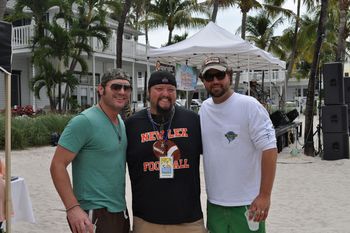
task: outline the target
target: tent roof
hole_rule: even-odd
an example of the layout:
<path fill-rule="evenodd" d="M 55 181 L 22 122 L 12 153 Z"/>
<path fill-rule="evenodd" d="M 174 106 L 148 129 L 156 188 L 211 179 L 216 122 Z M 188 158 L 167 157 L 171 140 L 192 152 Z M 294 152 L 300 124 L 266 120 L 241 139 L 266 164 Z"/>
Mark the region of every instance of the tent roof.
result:
<path fill-rule="evenodd" d="M 157 59 L 162 63 L 167 63 L 171 64 L 180 63 L 186 63 L 190 66 L 195 66 L 199 68 L 206 57 L 213 56 L 218 56 L 225 57 L 234 71 L 240 71 L 251 70 L 285 69 L 286 63 L 274 57 L 269 53 L 261 49 L 260 49 L 239 37 L 229 32 L 212 22 L 210 22 L 207 26 L 192 36 L 185 40 L 172 45 L 156 49 L 150 49 L 148 53 L 148 57 Z"/>

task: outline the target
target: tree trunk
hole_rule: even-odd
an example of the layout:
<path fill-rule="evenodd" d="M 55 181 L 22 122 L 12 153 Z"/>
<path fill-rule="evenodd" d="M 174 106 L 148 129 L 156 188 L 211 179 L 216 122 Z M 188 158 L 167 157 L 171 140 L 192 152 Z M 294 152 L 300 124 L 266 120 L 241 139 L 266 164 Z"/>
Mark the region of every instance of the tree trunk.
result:
<path fill-rule="evenodd" d="M 308 90 L 307 97 L 305 113 L 305 119 L 304 142 L 304 154 L 308 156 L 314 156 L 315 154 L 314 142 L 313 138 L 313 134 L 314 102 L 315 87 L 316 75 L 318 67 L 319 55 L 320 55 L 321 47 L 325 33 L 325 26 L 327 19 L 328 4 L 328 0 L 321 0 L 321 10 L 318 27 L 317 32 L 317 39 L 315 43 L 315 48 L 313 58 L 308 86 Z"/>
<path fill-rule="evenodd" d="M 247 16 L 247 12 L 242 12 L 241 30 L 241 37 L 244 41 L 245 40 L 246 32 L 246 24 Z M 240 80 L 240 72 L 239 70 L 236 74 L 234 85 L 234 91 L 237 91 L 239 86 Z M 249 73 L 249 70 L 248 71 Z"/>
<path fill-rule="evenodd" d="M 292 52 L 290 56 L 288 65 L 287 70 L 285 85 L 288 86 L 288 82 L 292 75 L 292 71 L 295 61 L 295 59 L 297 51 L 297 43 L 298 33 L 300 21 L 300 14 L 301 0 L 298 0 L 297 5 L 297 14 L 294 31 L 293 40 L 293 45 Z M 279 107 L 280 109 L 284 109 L 286 98 L 286 94 L 285 92 L 286 88 L 283 88 L 282 93 L 282 95 L 280 100 Z"/>
<path fill-rule="evenodd" d="M 339 0 L 338 2 L 340 11 L 339 18 L 339 27 L 338 38 L 336 54 L 336 61 L 343 62 L 345 59 L 345 42 L 348 35 L 347 35 L 346 31 L 347 18 L 347 14 L 350 2 L 349 0 Z"/>
<path fill-rule="evenodd" d="M 5 12 L 6 8 L 7 0 L 0 0 L 0 19 L 1 21 L 4 17 Z"/>
<path fill-rule="evenodd" d="M 50 106 L 51 112 L 56 112 L 56 99 L 55 95 L 56 91 L 55 83 L 52 87 L 51 91 L 49 90 L 47 91 L 47 95 L 49 99 Z"/>
<path fill-rule="evenodd" d="M 148 0 L 146 3 L 145 22 L 146 20 L 145 29 L 145 37 L 146 47 L 147 52 L 148 54 L 149 45 L 148 28 L 148 16 L 149 4 Z M 146 107 L 147 107 L 147 79 L 149 74 L 148 73 L 148 68 L 147 66 L 147 71 L 145 72 L 144 81 L 143 98 L 143 106 Z M 148 61 L 149 63 L 149 59 L 147 57 Z"/>
<path fill-rule="evenodd" d="M 167 45 L 171 45 L 172 41 L 171 43 L 172 39 L 172 32 L 174 31 L 169 29 L 168 40 Z"/>
<path fill-rule="evenodd" d="M 219 5 L 219 0 L 215 0 L 213 5 L 213 9 L 212 14 L 211 21 L 215 23 L 216 21 L 218 11 Z"/>
<path fill-rule="evenodd" d="M 126 17 L 130 9 L 132 0 L 125 0 L 123 11 L 121 16 L 118 21 L 117 38 L 117 55 L 116 64 L 117 68 L 122 68 L 122 51 L 123 39 L 124 27 L 126 19 Z"/>
<path fill-rule="evenodd" d="M 246 24 L 247 16 L 247 12 L 242 12 L 242 16 L 241 27 L 241 37 L 244 41 L 245 40 L 246 34 Z"/>
<path fill-rule="evenodd" d="M 62 113 L 62 102 L 61 104 L 62 100 L 61 102 L 62 94 L 62 89 L 61 85 L 62 85 L 61 77 L 59 77 L 59 81 L 58 86 L 59 84 L 58 89 L 58 112 L 61 113 Z"/>

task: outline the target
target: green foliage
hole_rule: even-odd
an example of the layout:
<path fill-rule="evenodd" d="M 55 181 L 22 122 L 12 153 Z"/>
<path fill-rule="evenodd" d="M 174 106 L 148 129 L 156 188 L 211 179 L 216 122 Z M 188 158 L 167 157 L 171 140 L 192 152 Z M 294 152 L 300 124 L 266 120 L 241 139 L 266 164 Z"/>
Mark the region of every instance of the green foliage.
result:
<path fill-rule="evenodd" d="M 11 120 L 12 125 L 11 130 L 11 143 L 12 149 L 23 149 L 27 147 L 50 145 L 51 134 L 54 132 L 61 134 L 64 128 L 73 116 L 71 115 L 67 115 L 49 114 L 47 115 L 41 115 L 33 118 L 25 116 L 15 117 Z M 5 121 L 4 116 L 0 115 L 0 149 L 4 149 L 5 143 Z"/>
<path fill-rule="evenodd" d="M 149 28 L 156 28 L 166 26 L 169 32 L 168 37 L 168 44 L 171 44 L 172 34 L 175 28 L 200 28 L 208 23 L 209 19 L 205 17 L 206 18 L 195 17 L 201 13 L 208 17 L 207 9 L 202 6 L 193 0 L 176 0 L 172 1 L 160 0 L 156 0 L 151 2 L 150 8 L 149 10 L 147 23 Z"/>
<path fill-rule="evenodd" d="M 27 18 L 33 18 L 35 22 L 34 29 L 32 61 L 36 68 L 36 75 L 31 81 L 30 85 L 36 97 L 40 98 L 39 94 L 43 87 L 46 87 L 46 94 L 49 98 L 51 110 L 55 110 L 57 106 L 59 111 L 66 110 L 68 94 L 68 89 L 73 90 L 79 82 L 73 74 L 73 72 L 79 64 L 82 73 L 88 72 L 88 65 L 85 57 L 85 53 L 89 56 L 93 53 L 92 38 L 102 44 L 102 49 L 106 49 L 108 45 L 111 31 L 106 22 L 107 13 L 105 0 L 91 0 L 87 1 L 79 0 L 17 0 L 15 7 L 15 11 L 11 17 L 12 20 Z M 44 17 L 51 7 L 56 7 L 59 11 L 49 20 Z M 64 91 L 62 84 L 67 84 Z M 63 107 L 61 104 L 61 99 L 63 99 Z"/>

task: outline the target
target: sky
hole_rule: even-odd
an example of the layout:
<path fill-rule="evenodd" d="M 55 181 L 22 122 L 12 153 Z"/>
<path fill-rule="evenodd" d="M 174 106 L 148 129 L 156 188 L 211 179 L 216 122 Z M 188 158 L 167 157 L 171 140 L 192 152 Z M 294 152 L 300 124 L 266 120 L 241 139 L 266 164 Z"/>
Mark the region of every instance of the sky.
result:
<path fill-rule="evenodd" d="M 219 9 L 219 10 L 216 22 L 218 26 L 222 27 L 235 35 L 237 30 L 241 24 L 241 13 L 239 9 L 233 7 L 225 10 Z M 149 32 L 149 37 L 150 45 L 155 47 L 159 47 L 167 43 L 168 36 L 168 32 L 167 28 L 158 28 Z M 185 32 L 187 32 L 189 37 L 194 34 L 200 30 L 200 28 L 196 29 L 190 29 L 174 30 L 173 35 L 177 34 L 181 35 Z M 284 6 L 284 8 L 287 8 L 296 12 L 296 4 L 294 4 L 294 0 L 288 0 Z M 285 26 L 281 26 L 275 31 L 276 35 L 281 34 L 283 30 L 286 26 L 286 23 Z M 140 37 L 140 42 L 145 43 L 143 37 Z M 247 14 L 249 15 L 254 14 L 254 11 Z"/>

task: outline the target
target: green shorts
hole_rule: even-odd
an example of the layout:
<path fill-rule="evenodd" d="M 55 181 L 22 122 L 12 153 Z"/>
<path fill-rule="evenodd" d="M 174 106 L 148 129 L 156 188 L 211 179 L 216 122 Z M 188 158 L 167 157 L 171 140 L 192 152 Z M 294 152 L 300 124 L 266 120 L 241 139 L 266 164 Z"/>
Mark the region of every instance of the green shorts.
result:
<path fill-rule="evenodd" d="M 207 204 L 207 227 L 210 233 L 252 233 L 250 232 L 258 233 L 265 233 L 265 221 L 259 223 L 259 229 L 256 231 L 252 231 L 249 229 L 247 221 L 245 215 L 246 208 L 249 208 L 249 206 L 227 207 L 213 204 L 208 201 Z"/>

